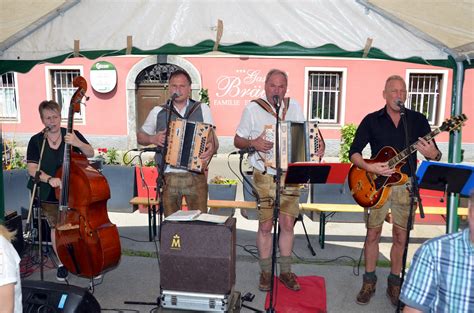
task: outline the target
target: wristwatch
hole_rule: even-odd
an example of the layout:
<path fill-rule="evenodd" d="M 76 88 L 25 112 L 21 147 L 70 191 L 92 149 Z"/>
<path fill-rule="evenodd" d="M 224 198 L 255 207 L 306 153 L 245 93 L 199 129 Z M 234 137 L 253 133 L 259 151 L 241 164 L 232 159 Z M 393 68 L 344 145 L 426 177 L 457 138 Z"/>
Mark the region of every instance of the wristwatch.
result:
<path fill-rule="evenodd" d="M 49 184 L 50 180 L 54 177 L 50 176 L 47 180 L 47 181 L 45 182 Z"/>

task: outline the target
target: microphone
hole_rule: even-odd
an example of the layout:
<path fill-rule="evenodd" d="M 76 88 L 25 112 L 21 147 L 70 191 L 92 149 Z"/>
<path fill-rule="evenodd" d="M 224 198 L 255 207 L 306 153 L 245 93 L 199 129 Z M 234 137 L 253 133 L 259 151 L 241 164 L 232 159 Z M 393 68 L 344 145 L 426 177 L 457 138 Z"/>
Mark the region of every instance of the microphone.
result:
<path fill-rule="evenodd" d="M 275 106 L 279 106 L 279 101 L 280 103 L 279 98 L 279 97 L 278 95 L 274 95 L 273 98 L 274 104 Z"/>
<path fill-rule="evenodd" d="M 170 97 L 171 101 L 173 101 L 178 97 L 182 95 L 178 92 L 174 92 L 171 97 L 171 99 Z"/>
<path fill-rule="evenodd" d="M 146 147 L 142 148 L 138 148 L 132 149 L 129 151 L 142 152 L 156 152 L 158 151 L 158 147 Z"/>
<path fill-rule="evenodd" d="M 50 127 L 48 126 L 46 126 L 42 131 L 42 133 L 45 133 L 50 131 Z"/>
<path fill-rule="evenodd" d="M 231 152 L 230 155 L 234 155 L 238 154 L 242 155 L 247 153 L 248 154 L 254 154 L 257 150 L 253 147 L 248 147 L 246 148 Z"/>
<path fill-rule="evenodd" d="M 395 102 L 396 105 L 401 108 L 404 108 L 404 102 L 403 102 L 399 99 L 398 98 Z"/>
<path fill-rule="evenodd" d="M 400 109 L 400 114 L 403 115 L 405 114 L 405 107 L 403 102 L 399 99 L 398 98 L 395 102 L 395 103 Z"/>

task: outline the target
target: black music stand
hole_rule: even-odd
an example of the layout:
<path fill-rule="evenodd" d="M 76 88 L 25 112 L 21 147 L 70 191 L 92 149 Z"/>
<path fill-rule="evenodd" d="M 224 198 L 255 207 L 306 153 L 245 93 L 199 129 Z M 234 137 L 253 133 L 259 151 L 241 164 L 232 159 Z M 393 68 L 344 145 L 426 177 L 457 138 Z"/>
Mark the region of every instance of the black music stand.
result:
<path fill-rule="evenodd" d="M 474 176 L 473 178 L 474 167 L 463 165 L 437 163 L 431 162 L 423 162 L 418 171 L 420 189 L 421 188 L 442 191 L 449 193 L 458 193 L 468 198 L 470 190 L 474 187 Z"/>
<path fill-rule="evenodd" d="M 307 183 L 316 184 L 325 184 L 329 175 L 331 169 L 331 165 L 327 165 L 323 163 L 291 163 L 288 167 L 285 180 L 285 184 L 309 184 Z M 316 254 L 311 244 L 301 213 L 300 213 L 295 221 L 301 221 L 305 234 L 308 245 L 307 246 L 313 256 L 317 255 Z"/>
<path fill-rule="evenodd" d="M 453 193 L 468 197 L 473 187 L 474 189 L 474 167 L 460 164 L 443 163 L 423 161 L 417 173 L 419 180 L 419 187 L 421 188 L 442 191 L 447 195 Z M 447 232 L 455 231 L 453 228 L 456 223 L 454 218 L 448 210 L 447 215 L 448 222 L 447 225 Z M 449 225 L 451 221 L 454 225 Z"/>

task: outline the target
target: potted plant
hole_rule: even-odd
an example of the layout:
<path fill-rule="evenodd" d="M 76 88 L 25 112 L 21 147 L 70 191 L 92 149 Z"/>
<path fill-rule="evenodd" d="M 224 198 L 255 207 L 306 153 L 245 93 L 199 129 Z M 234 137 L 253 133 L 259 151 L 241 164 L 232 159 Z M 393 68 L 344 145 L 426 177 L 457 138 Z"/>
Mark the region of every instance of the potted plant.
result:
<path fill-rule="evenodd" d="M 209 200 L 228 200 L 235 201 L 236 197 L 237 187 L 237 180 L 233 179 L 229 179 L 221 176 L 216 176 L 209 181 L 208 190 Z M 208 212 L 211 214 L 223 215 L 228 216 L 233 216 L 235 212 L 235 208 L 221 208 L 219 209 L 212 209 Z"/>

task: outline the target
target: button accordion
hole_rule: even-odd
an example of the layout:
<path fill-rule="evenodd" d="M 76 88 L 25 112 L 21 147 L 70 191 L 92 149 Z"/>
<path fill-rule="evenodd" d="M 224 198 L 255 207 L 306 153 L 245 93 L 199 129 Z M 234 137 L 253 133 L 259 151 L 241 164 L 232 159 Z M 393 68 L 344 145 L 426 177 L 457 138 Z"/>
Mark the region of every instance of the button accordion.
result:
<path fill-rule="evenodd" d="M 168 137 L 168 148 L 165 161 L 172 166 L 196 172 L 203 172 L 206 166 L 200 158 L 201 154 L 205 151 L 207 141 L 213 127 L 212 125 L 200 122 L 194 122 L 183 119 L 177 119 L 170 122 L 170 127 Z"/>
<path fill-rule="evenodd" d="M 279 137 L 280 141 L 280 154 L 281 168 L 286 171 L 289 163 L 319 161 L 318 157 L 316 155 L 319 149 L 319 145 L 321 140 L 316 121 L 294 122 L 283 121 L 280 125 L 280 133 Z M 272 149 L 265 153 L 263 155 L 265 166 L 276 168 L 276 160 L 275 156 L 276 145 L 274 145 Z M 275 142 L 275 125 L 265 125 L 264 130 L 265 131 L 264 138 L 269 141 Z"/>

